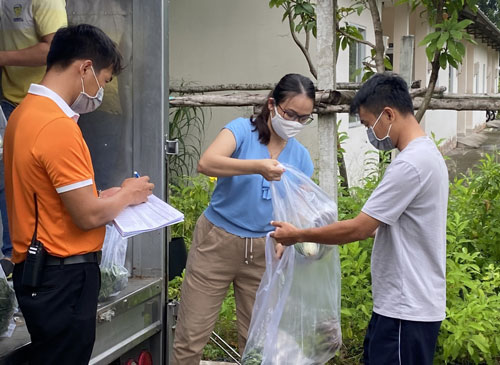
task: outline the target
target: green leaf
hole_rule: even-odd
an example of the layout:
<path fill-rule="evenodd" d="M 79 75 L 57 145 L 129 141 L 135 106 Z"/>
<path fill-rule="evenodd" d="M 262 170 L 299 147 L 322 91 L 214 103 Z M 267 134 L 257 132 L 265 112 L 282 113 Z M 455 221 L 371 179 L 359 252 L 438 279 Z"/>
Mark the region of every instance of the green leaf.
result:
<path fill-rule="evenodd" d="M 307 23 L 305 28 L 307 32 L 311 31 L 315 26 L 316 25 L 314 21 L 311 21 Z"/>
<path fill-rule="evenodd" d="M 466 47 L 460 42 L 456 42 L 456 49 L 458 52 L 462 57 L 465 56 L 466 51 Z"/>
<path fill-rule="evenodd" d="M 460 31 L 455 30 L 451 30 L 450 32 L 454 40 L 459 41 L 463 38 L 463 33 Z"/>
<path fill-rule="evenodd" d="M 454 41 L 452 40 L 448 40 L 447 45 L 449 54 L 454 58 L 458 60 L 462 59 L 461 58 L 460 54 L 458 52 Z"/>
<path fill-rule="evenodd" d="M 305 13 L 305 10 L 301 4 L 297 4 L 294 9 L 294 11 L 295 15 L 299 15 Z"/>
<path fill-rule="evenodd" d="M 432 47 L 427 47 L 426 50 L 427 57 L 430 62 L 432 62 L 432 61 L 434 57 L 434 49 L 433 51 Z"/>
<path fill-rule="evenodd" d="M 442 69 L 446 69 L 447 65 L 447 55 L 445 53 L 441 53 L 439 58 L 439 62 L 440 66 Z"/>
<path fill-rule="evenodd" d="M 387 71 L 388 70 L 393 70 L 393 66 L 388 58 L 384 58 L 384 65 Z"/>
<path fill-rule="evenodd" d="M 449 37 L 449 33 L 447 32 L 443 32 L 445 33 L 442 33 L 439 39 L 436 44 L 437 49 L 441 50 L 442 49 L 444 45 L 447 41 Z"/>
<path fill-rule="evenodd" d="M 441 33 L 442 32 L 435 32 L 428 34 L 419 44 L 419 46 L 424 46 L 431 42 L 432 41 L 440 37 Z"/>
<path fill-rule="evenodd" d="M 464 19 L 455 25 L 454 28 L 456 30 L 462 30 L 464 29 L 471 24 L 472 24 L 475 22 L 469 19 Z"/>
<path fill-rule="evenodd" d="M 341 46 L 342 50 L 345 50 L 347 48 L 348 44 L 348 39 L 347 37 L 343 37 L 341 42 Z"/>
<path fill-rule="evenodd" d="M 453 67 L 456 69 L 458 69 L 458 65 L 457 60 L 450 55 L 448 53 L 447 57 L 448 59 L 448 63 Z"/>
<path fill-rule="evenodd" d="M 477 334 L 479 335 L 474 335 L 471 337 L 471 341 L 484 353 L 488 353 L 489 351 L 489 344 L 487 340 L 482 334 Z"/>
<path fill-rule="evenodd" d="M 304 10 L 310 15 L 314 15 L 315 13 L 315 11 L 313 7 L 310 3 L 304 3 L 303 6 Z"/>

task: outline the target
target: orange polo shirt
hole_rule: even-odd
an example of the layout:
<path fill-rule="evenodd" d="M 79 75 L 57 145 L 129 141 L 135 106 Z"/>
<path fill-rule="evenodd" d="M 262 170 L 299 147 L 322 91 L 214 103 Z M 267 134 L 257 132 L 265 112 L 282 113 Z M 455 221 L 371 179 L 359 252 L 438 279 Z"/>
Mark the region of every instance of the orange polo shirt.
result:
<path fill-rule="evenodd" d="M 64 257 L 96 251 L 102 248 L 105 231 L 105 226 L 84 232 L 74 224 L 59 195 L 61 193 L 87 186 L 92 184 L 95 196 L 97 196 L 90 153 L 77 124 L 78 116 L 55 92 L 41 85 L 32 84 L 26 97 L 14 111 L 9 119 L 4 138 L 5 186 L 10 233 L 13 246 L 13 263 L 23 262 L 35 228 L 35 215 L 34 192 L 37 196 L 38 208 L 38 228 L 37 237 L 51 255 Z"/>

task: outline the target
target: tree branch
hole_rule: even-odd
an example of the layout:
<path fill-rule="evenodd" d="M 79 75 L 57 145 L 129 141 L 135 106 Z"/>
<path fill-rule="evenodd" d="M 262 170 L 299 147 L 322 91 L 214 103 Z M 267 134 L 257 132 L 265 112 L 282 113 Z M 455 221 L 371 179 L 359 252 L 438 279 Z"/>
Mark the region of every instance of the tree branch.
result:
<path fill-rule="evenodd" d="M 385 70 L 384 59 L 384 55 L 385 51 L 383 41 L 383 33 L 381 21 L 380 16 L 378 9 L 376 0 L 367 0 L 370 11 L 372 18 L 374 28 L 375 40 L 375 60 L 377 73 L 383 73 Z"/>
<path fill-rule="evenodd" d="M 304 55 L 309 66 L 310 71 L 316 80 L 317 78 L 317 72 L 315 66 L 314 66 L 309 53 L 308 51 L 300 41 L 297 36 L 293 25 L 293 21 L 291 13 L 291 11 L 288 15 L 290 32 L 294 41 L 300 49 Z"/>
<path fill-rule="evenodd" d="M 415 117 L 420 124 L 426 110 L 430 104 L 433 93 L 438 79 L 440 66 L 439 61 L 440 55 L 440 51 L 436 49 L 431 65 L 432 69 L 426 93 L 423 99 L 422 104 L 417 113 Z M 438 24 L 442 21 L 443 17 L 444 7 L 444 0 L 438 0 L 436 7 L 436 16 L 434 20 L 434 24 Z"/>
<path fill-rule="evenodd" d="M 202 85 L 179 85 L 177 86 L 173 85 L 169 85 L 169 91 L 172 93 L 184 93 L 188 94 L 195 93 L 216 92 L 227 91 L 237 91 L 235 90 L 248 91 L 271 90 L 275 87 L 275 83 L 251 84 L 236 84 L 232 83 L 230 84 Z M 361 83 L 351 83 L 341 82 L 337 84 L 337 90 L 357 90 L 361 87 Z"/>
<path fill-rule="evenodd" d="M 372 48 L 375 48 L 375 45 L 372 43 L 363 39 L 359 39 L 349 34 L 343 30 L 339 27 L 338 26 L 337 31 L 347 38 L 360 43 L 363 44 L 367 45 Z"/>
<path fill-rule="evenodd" d="M 426 94 L 427 90 L 426 86 L 425 88 L 421 88 L 410 90 L 410 96 L 413 98 L 421 96 Z M 446 87 L 442 86 L 434 89 L 433 95 L 434 94 L 441 94 L 441 95 L 446 91 Z"/>
<path fill-rule="evenodd" d="M 425 97 L 418 96 L 413 98 L 414 108 L 419 110 L 425 107 L 429 109 L 455 110 L 459 111 L 464 110 L 500 110 L 500 94 L 438 94 L 446 88 L 442 87 L 435 90 L 431 100 L 426 106 L 424 103 Z M 240 92 L 223 95 L 218 94 L 204 95 L 192 95 L 173 97 L 170 98 L 169 103 L 171 107 L 190 106 L 262 106 L 267 98 L 267 94 L 261 93 L 257 94 L 243 93 Z M 316 94 L 316 105 L 315 112 L 321 113 L 342 112 L 348 112 L 350 104 L 355 94 L 355 91 L 318 91 Z M 417 95 L 422 95 L 424 89 L 418 89 L 413 92 Z"/>

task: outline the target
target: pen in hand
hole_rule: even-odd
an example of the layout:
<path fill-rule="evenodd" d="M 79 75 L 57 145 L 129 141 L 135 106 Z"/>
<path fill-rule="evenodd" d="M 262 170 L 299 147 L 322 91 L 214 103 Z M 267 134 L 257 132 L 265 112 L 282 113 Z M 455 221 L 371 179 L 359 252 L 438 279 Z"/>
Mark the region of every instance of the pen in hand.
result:
<path fill-rule="evenodd" d="M 138 172 L 136 171 L 134 171 L 133 176 L 135 178 L 139 178 L 140 176 Z"/>

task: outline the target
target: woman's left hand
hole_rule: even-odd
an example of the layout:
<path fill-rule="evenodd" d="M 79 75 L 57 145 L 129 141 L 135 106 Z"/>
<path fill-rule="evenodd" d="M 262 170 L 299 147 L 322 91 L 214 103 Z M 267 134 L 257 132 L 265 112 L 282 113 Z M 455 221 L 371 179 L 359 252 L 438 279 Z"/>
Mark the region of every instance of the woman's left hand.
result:
<path fill-rule="evenodd" d="M 281 243 L 277 243 L 275 246 L 275 254 L 278 259 L 281 259 L 282 256 L 285 248 Z"/>

